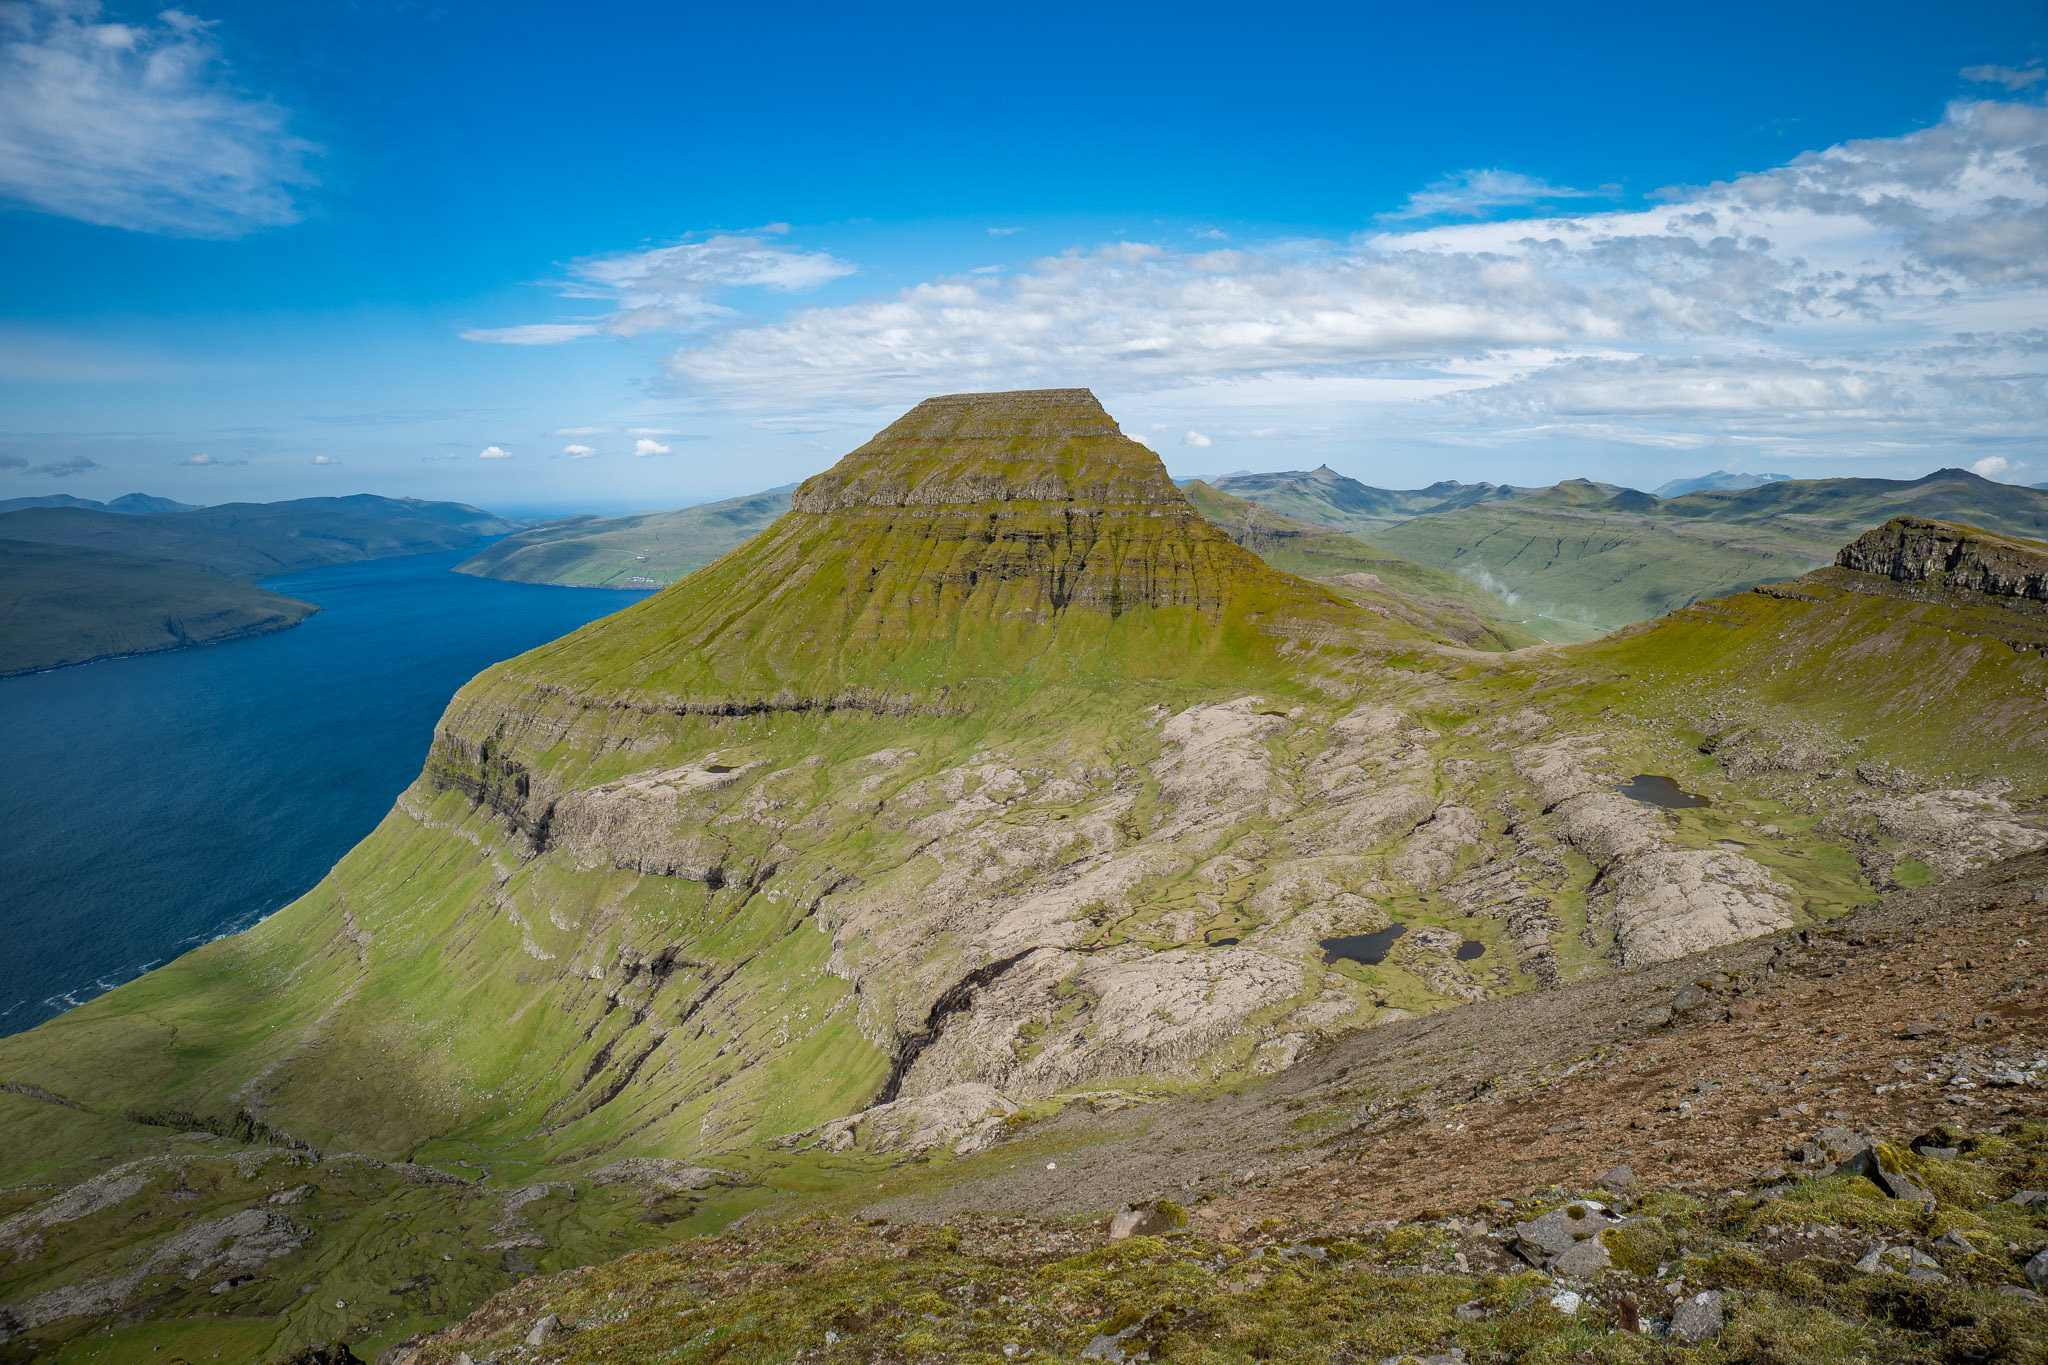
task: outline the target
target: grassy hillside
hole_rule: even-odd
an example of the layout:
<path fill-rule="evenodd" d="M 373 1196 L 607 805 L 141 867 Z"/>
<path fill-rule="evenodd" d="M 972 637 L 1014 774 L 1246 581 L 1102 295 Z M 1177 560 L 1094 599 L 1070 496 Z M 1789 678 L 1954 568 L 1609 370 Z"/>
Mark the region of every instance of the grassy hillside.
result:
<path fill-rule="evenodd" d="M 1372 487 L 1322 466 L 1315 470 L 1235 475 L 1217 479 L 1214 486 L 1221 492 L 1256 502 L 1288 516 L 1363 537 L 1426 513 L 1450 510 L 1480 501 L 1514 496 L 1516 489 L 1487 483 L 1467 484 L 1446 480 L 1418 490 L 1391 490 Z"/>
<path fill-rule="evenodd" d="M 211 643 L 290 628 L 319 608 L 197 566 L 88 549 L 0 539 L 0 677 L 115 656 Z"/>
<path fill-rule="evenodd" d="M 1682 646 L 1640 666 L 1599 646 L 1482 655 L 1271 566 L 1208 521 L 1084 390 L 931 399 L 793 494 L 789 513 L 733 551 L 644 601 L 478 676 L 450 702 L 418 781 L 316 889 L 248 933 L 214 943 L 0 1045 L 0 1212 L 0 1284 L 24 1353 L 114 1328 L 131 1354 L 255 1359 L 340 1334 L 364 1357 L 514 1281 L 819 1197 L 860 1202 L 907 1163 L 939 1185 L 978 1142 L 1059 1140 L 1063 1115 L 1236 1090 L 1362 1029 L 1834 918 L 1875 895 L 1863 842 L 1904 867 L 1912 834 L 1866 834 L 1854 776 L 1758 773 L 1701 753 L 1692 686 Z M 1633 773 L 1675 774 L 1714 804 L 1661 812 L 1615 794 Z M 1807 702 L 1896 671 L 1880 627 Z M 1323 951 L 1398 923 L 1410 931 L 1376 963 Z M 911 1153 L 887 1136 L 958 1111 L 954 1135 Z M 1366 1075 L 1344 1090 L 1344 1107 L 1400 1100 Z M 1289 1115 L 1289 1143 L 1315 1142 L 1307 1112 Z M 256 1269 L 214 1268 L 229 1240 Z"/>
<path fill-rule="evenodd" d="M 456 566 L 456 572 L 512 581 L 634 589 L 665 586 L 728 552 L 787 512 L 793 485 L 746 496 L 672 511 L 621 517 L 573 517 L 507 536 Z"/>
<path fill-rule="evenodd" d="M 456 549 L 517 530 L 516 523 L 463 504 L 357 495 L 266 503 L 234 503 L 159 515 L 135 515 L 79 507 L 36 507 L 0 514 L 0 538 L 66 545 L 191 563 L 237 577 L 262 578 L 329 564 Z"/>
<path fill-rule="evenodd" d="M 1701 490 L 1670 500 L 1577 479 L 1506 502 L 1484 502 L 1454 511 L 1426 514 L 1374 535 L 1374 542 L 1403 556 L 1458 572 L 1495 589 L 1519 610 L 1555 616 L 1604 630 L 1649 619 L 1699 600 L 1797 576 L 1830 560 L 1837 546 L 1894 516 L 1911 513 L 2027 536 L 2048 535 L 2048 498 L 2035 491 L 1987 481 L 1964 471 L 1948 469 L 1915 481 L 1855 479 L 1779 481 L 1744 490 Z"/>
<path fill-rule="evenodd" d="M 1285 516 L 1196 480 L 1181 489 L 1192 505 L 1209 521 L 1277 569 L 1328 583 L 1348 599 L 1406 621 L 1450 641 L 1486 649 L 1516 649 L 1541 641 L 1504 601 L 1459 575 L 1400 558 L 1343 533 Z"/>

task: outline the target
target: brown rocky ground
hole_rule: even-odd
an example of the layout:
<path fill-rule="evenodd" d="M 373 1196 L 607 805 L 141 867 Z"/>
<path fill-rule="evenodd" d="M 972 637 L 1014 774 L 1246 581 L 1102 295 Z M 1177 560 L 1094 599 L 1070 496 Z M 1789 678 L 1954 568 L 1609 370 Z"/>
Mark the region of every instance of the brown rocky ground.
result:
<path fill-rule="evenodd" d="M 934 1195 L 876 1201 L 869 1215 L 923 1221 L 975 1209 L 1057 1216 L 1097 1213 L 1138 1198 L 1215 1196 L 1199 1212 L 1221 1233 L 1277 1215 L 1309 1220 L 1380 1219 L 1590 1181 L 1616 1163 L 1630 1163 L 1644 1182 L 1725 1189 L 1787 1162 L 1787 1146 L 1828 1125 L 1855 1126 L 1899 1141 L 1945 1120 L 1980 1127 L 2048 1113 L 2048 1078 L 2000 1084 L 2048 1055 L 2048 854 L 2031 854 L 1937 887 L 1893 895 L 1820 930 L 1746 942 L 1630 974 L 1452 1009 L 1354 1034 L 1279 1076 L 1229 1095 L 1091 1113 L 1078 1105 L 1045 1125 L 1039 1141 L 1072 1146 L 1049 1171 L 1042 1160 L 1017 1160 Z"/>
<path fill-rule="evenodd" d="M 2007 1361 L 2048 1361 L 2048 1307 L 2028 1283 L 2048 1279 L 2048 1203 L 2015 1194 L 2048 1186 L 2048 1064 L 2041 992 L 2048 970 L 2048 854 L 2032 854 L 1939 887 L 1894 895 L 1822 930 L 1738 945 L 1634 974 L 1463 1007 L 1349 1037 L 1293 1069 L 1230 1094 L 1075 1105 L 980 1158 L 899 1171 L 919 1193 L 878 1198 L 851 1218 L 796 1201 L 716 1237 L 518 1286 L 451 1330 L 386 1353 L 393 1365 L 670 1360 L 1400 1360 Z M 1600 1249 L 1591 1268 L 1530 1254 L 1528 1219 L 1593 1218 Z M 1868 1136 L 1921 1187 L 1901 1198 L 1836 1160 Z M 1110 1236 L 1109 1209 L 1159 1199 L 1152 1222 L 1124 1241 Z M 1616 1226 L 1586 1213 L 1590 1193 L 1632 1219 Z"/>

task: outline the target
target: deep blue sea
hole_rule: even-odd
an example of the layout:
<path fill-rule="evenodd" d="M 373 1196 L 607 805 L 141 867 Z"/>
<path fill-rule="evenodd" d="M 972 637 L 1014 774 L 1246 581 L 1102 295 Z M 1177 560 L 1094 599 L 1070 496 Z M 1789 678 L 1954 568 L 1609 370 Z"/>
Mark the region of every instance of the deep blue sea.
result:
<path fill-rule="evenodd" d="M 456 689 L 480 670 L 622 608 L 646 594 L 497 582 L 450 573 L 468 551 L 365 562 L 290 575 L 265 585 L 325 609 L 296 628 L 261 638 L 94 663 L 0 682 L 0 1035 L 19 1032 L 215 937 L 248 927 L 306 891 L 379 821 L 423 766 L 435 721 Z"/>

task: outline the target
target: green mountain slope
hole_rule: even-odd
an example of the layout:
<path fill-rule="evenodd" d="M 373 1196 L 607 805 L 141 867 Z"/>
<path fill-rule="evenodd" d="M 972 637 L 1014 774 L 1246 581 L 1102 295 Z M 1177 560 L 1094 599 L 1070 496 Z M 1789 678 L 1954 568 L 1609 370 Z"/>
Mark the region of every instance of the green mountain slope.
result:
<path fill-rule="evenodd" d="M 1216 479 L 1214 485 L 1219 491 L 1256 502 L 1291 517 L 1365 536 L 1426 513 L 1445 511 L 1487 500 L 1514 496 L 1519 491 L 1506 486 L 1483 483 L 1469 485 L 1447 480 L 1419 490 L 1391 490 L 1374 488 L 1322 466 L 1316 470 L 1234 475 Z"/>
<path fill-rule="evenodd" d="M 120 655 L 151 652 L 245 637 L 289 628 L 319 609 L 315 606 L 193 565 L 72 547 L 0 539 L 0 677 Z"/>
<path fill-rule="evenodd" d="M 1277 569 L 1325 582 L 1350 600 L 1428 631 L 1444 639 L 1482 649 L 1516 649 L 1539 642 L 1503 600 L 1454 573 L 1402 559 L 1328 527 L 1296 520 L 1197 480 L 1182 486 L 1184 495 L 1205 518 Z"/>
<path fill-rule="evenodd" d="M 1276 569 L 1214 527 L 1085 390 L 934 398 L 795 491 L 786 515 L 729 554 L 626 610 L 479 675 L 450 702 L 417 782 L 317 888 L 251 931 L 210 945 L 0 1045 L 0 1292 L 11 1349 L 259 1359 L 340 1335 L 364 1358 L 539 1269 L 555 1271 L 718 1227 L 747 1212 L 791 1218 L 823 1197 L 857 1208 L 907 1163 L 942 1185 L 954 1161 L 1017 1162 L 1020 1142 L 1060 1142 L 1062 1112 L 1228 1090 L 1291 1066 L 1346 1033 L 1473 1001 L 1606 974 L 1837 917 L 1915 864 L 1970 866 L 2041 835 L 2015 803 L 2042 793 L 2022 761 L 1925 839 L 1849 774 L 1753 769 L 1700 752 L 1680 652 L 1653 688 L 1602 645 L 1482 655 Z M 1677 775 L 1714 804 L 1661 812 L 1615 790 L 1640 773 Z M 1893 669 L 1882 631 L 1866 640 L 1854 686 Z M 1376 935 L 1393 944 L 1374 960 L 1326 949 Z M 1359 1076 L 1337 1107 L 1380 1102 Z"/>
<path fill-rule="evenodd" d="M 1485 502 L 1450 512 L 1426 514 L 1375 535 L 1374 543 L 1420 562 L 1454 570 L 1499 591 L 1519 609 L 1606 629 L 1645 620 L 1695 601 L 1798 575 L 1831 559 L 1836 545 L 1896 515 L 1911 514 L 1957 520 L 2023 536 L 2048 534 L 2048 500 L 2032 490 L 1992 483 L 1962 470 L 1945 470 L 1913 482 L 1863 479 L 1779 481 L 1744 490 L 1700 490 L 1672 500 L 1577 479 L 1507 502 Z"/>
<path fill-rule="evenodd" d="M 235 503 L 160 515 L 129 515 L 114 511 L 74 507 L 33 507 L 0 514 L 0 538 L 66 545 L 197 564 L 222 573 L 255 579 L 329 564 L 456 549 L 517 530 L 516 523 L 462 504 L 356 495 L 261 504 Z"/>
<path fill-rule="evenodd" d="M 2040 743 L 2043 703 L 2048 697 L 2048 544 L 1909 516 L 1873 530 L 1839 552 L 1834 563 L 1796 579 L 1702 602 L 1589 647 L 1587 658 L 1629 673 L 1638 689 L 1667 690 L 1691 698 L 1714 692 L 1725 735 L 1738 735 L 1769 713 L 1847 739 L 1880 760 L 1931 773 L 1956 766 L 2033 785 L 2048 774 L 2048 750 Z"/>
<path fill-rule="evenodd" d="M 787 511 L 793 486 L 673 511 L 621 517 L 576 517 L 535 527 L 504 538 L 455 567 L 456 572 L 506 580 L 581 586 L 640 588 L 665 586 L 733 549 Z"/>

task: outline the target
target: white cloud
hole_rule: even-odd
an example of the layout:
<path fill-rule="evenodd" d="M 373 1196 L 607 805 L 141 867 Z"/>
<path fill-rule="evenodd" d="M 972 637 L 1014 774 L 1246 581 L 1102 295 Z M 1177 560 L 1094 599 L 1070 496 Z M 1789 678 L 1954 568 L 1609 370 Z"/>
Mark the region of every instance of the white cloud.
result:
<path fill-rule="evenodd" d="M 671 448 L 648 438 L 642 438 L 636 442 L 634 453 L 635 457 L 665 456 L 671 454 Z"/>
<path fill-rule="evenodd" d="M 478 458 L 485 460 L 502 460 L 511 458 L 511 453 L 496 445 L 490 445 L 479 452 Z"/>
<path fill-rule="evenodd" d="M 682 434 L 679 430 L 666 428 L 633 427 L 627 429 L 626 434 L 636 436 L 673 436 Z"/>
<path fill-rule="evenodd" d="M 1986 479 L 1996 480 L 2015 469 L 2014 464 L 2005 457 L 1993 455 L 1978 460 L 1971 465 L 1972 471 Z"/>
<path fill-rule="evenodd" d="M 1122 433 L 1128 438 L 1150 448 L 1155 447 L 1155 441 L 1149 436 L 1141 432 L 1127 430 Z"/>
<path fill-rule="evenodd" d="M 855 271 L 853 266 L 827 252 L 803 250 L 755 235 L 727 234 L 651 250 L 590 257 L 570 263 L 559 291 L 564 297 L 604 301 L 611 309 L 602 315 L 560 322 L 461 331 L 463 339 L 497 344 L 549 345 L 596 336 L 630 338 L 654 333 L 694 331 L 741 315 L 718 299 L 733 289 L 753 287 L 788 293 L 807 292 Z M 787 233 L 786 224 L 773 224 L 761 231 Z"/>
<path fill-rule="evenodd" d="M 1023 227 L 1010 226 L 1006 227 L 991 227 L 987 229 L 990 236 L 1004 236 L 1016 234 L 1023 231 Z"/>
<path fill-rule="evenodd" d="M 222 463 L 209 454 L 201 453 L 187 458 L 180 463 L 186 466 L 203 467 L 216 465 Z"/>
<path fill-rule="evenodd" d="M 319 149 L 289 133 L 284 109 L 237 89 L 228 79 L 209 23 L 172 8 L 141 24 L 102 22 L 98 0 L 17 0 L 0 7 L 0 194 L 45 212 L 102 225 L 167 235 L 227 237 L 297 221 L 301 215 L 292 190 L 313 183 L 305 162 Z"/>
<path fill-rule="evenodd" d="M 2048 70 L 2044 70 L 2042 60 L 2037 58 L 2022 69 L 1999 65 L 1980 65 L 1962 69 L 1959 74 L 1963 79 L 1974 82 L 2001 85 L 2010 91 L 2019 91 L 2048 78 Z"/>
<path fill-rule="evenodd" d="M 46 475 L 56 478 L 63 478 L 90 471 L 100 467 L 96 461 L 82 455 L 74 455 L 63 459 L 29 467 L 27 472 Z"/>
<path fill-rule="evenodd" d="M 462 339 L 487 343 L 528 346 L 552 345 L 602 334 L 603 328 L 598 322 L 560 324 L 531 324 L 497 328 L 468 329 L 458 333 Z"/>
<path fill-rule="evenodd" d="M 1190 447 L 1207 449 L 1213 445 L 1213 439 L 1207 435 L 1193 430 L 1187 430 L 1182 438 L 1182 444 Z"/>
<path fill-rule="evenodd" d="M 616 427 L 604 426 L 581 426 L 557 429 L 552 434 L 558 436 L 576 436 L 609 434 L 616 431 Z"/>
<path fill-rule="evenodd" d="M 804 308 L 775 323 L 722 328 L 675 350 L 665 362 L 668 381 L 695 398 L 731 407 L 800 412 L 901 404 L 938 392 L 1087 383 L 1109 394 L 1173 391 L 1207 409 L 1328 403 L 1424 439 L 1477 443 L 1579 437 L 1653 448 L 1698 449 L 1709 435 L 1770 443 L 1762 455 L 1844 455 L 2023 437 L 2048 417 L 2048 109 L 2029 101 L 1958 102 L 1939 124 L 1901 137 L 1847 142 L 1729 182 L 1669 192 L 1653 207 L 1509 222 L 1470 222 L 1364 234 L 1345 241 L 1272 240 L 1204 251 L 1120 241 L 1047 258 L 1005 277 L 948 276 L 843 306 Z"/>
<path fill-rule="evenodd" d="M 445 452 L 438 454 L 421 457 L 425 460 L 430 461 L 447 461 L 458 460 L 461 458 L 456 452 Z"/>
<path fill-rule="evenodd" d="M 339 459 L 325 455 L 317 455 L 312 458 L 311 463 L 317 466 L 324 466 L 337 465 L 341 463 Z"/>
<path fill-rule="evenodd" d="M 1381 216 L 1389 220 L 1452 217 L 1478 218 L 1500 209 L 1594 197 L 1602 193 L 1552 185 L 1541 179 L 1514 172 L 1495 169 L 1475 169 L 1454 173 L 1410 195 L 1405 207 Z"/>
<path fill-rule="evenodd" d="M 596 456 L 599 452 L 590 446 L 579 444 L 571 444 L 564 447 L 562 453 L 575 460 L 588 459 Z"/>

